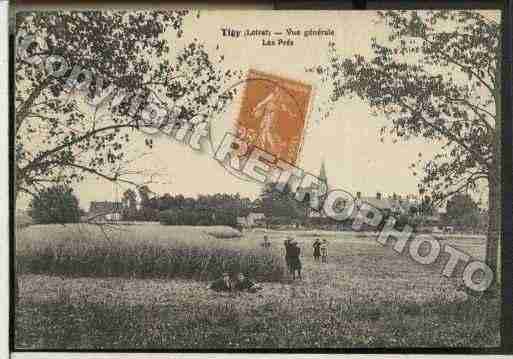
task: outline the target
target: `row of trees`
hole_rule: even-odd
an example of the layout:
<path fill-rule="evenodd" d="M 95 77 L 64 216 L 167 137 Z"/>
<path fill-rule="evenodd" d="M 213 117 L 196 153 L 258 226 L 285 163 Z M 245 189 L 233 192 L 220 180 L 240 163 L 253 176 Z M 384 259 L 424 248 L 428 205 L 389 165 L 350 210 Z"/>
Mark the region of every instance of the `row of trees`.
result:
<path fill-rule="evenodd" d="M 135 192 L 131 189 L 124 191 L 122 205 L 122 219 L 129 221 L 159 221 L 164 224 L 173 225 L 212 225 L 216 224 L 235 226 L 237 216 L 247 216 L 251 211 L 264 213 L 268 225 L 289 225 L 297 223 L 304 224 L 308 222 L 307 196 L 302 203 L 296 201 L 288 186 L 284 191 L 276 191 L 273 184 L 267 184 L 263 189 L 259 199 L 254 200 L 243 198 L 238 194 L 226 194 L 200 195 L 196 198 L 179 195 L 174 196 L 168 193 L 150 197 L 151 191 L 148 186 L 142 186 L 139 190 L 139 202 Z M 36 223 L 77 223 L 85 213 L 79 206 L 79 201 L 72 189 L 64 185 L 56 185 L 45 189 L 36 194 L 31 200 L 29 208 L 29 214 Z M 448 201 L 445 214 L 441 218 L 441 225 L 454 227 L 459 230 L 478 230 L 486 227 L 482 220 L 486 217 L 475 201 L 467 194 L 457 194 Z M 421 223 L 423 215 L 433 215 L 431 200 L 427 199 L 422 202 L 422 213 L 415 207 L 411 207 L 409 212 L 397 217 L 399 225 L 409 224 L 415 226 Z"/>
<path fill-rule="evenodd" d="M 265 186 L 260 197 L 254 200 L 242 197 L 238 194 L 231 194 L 223 193 L 208 195 L 200 195 L 196 198 L 184 196 L 180 194 L 174 196 L 168 193 L 160 195 L 151 191 L 147 185 L 138 188 L 137 192 L 131 188 L 125 191 L 122 198 L 122 219 L 128 221 L 160 221 L 166 224 L 180 224 L 197 225 L 220 224 L 235 225 L 237 217 L 247 216 L 251 212 L 264 213 L 266 217 L 274 220 L 281 224 L 289 224 L 295 221 L 303 221 L 307 216 L 306 206 L 296 201 L 287 188 L 284 192 L 274 191 L 272 185 Z M 29 205 L 29 214 L 36 223 L 46 224 L 51 223 L 77 223 L 85 212 L 80 208 L 78 199 L 71 188 L 65 185 L 55 185 L 43 189 L 34 195 Z"/>
<path fill-rule="evenodd" d="M 179 224 L 184 221 L 188 224 L 194 224 L 195 219 L 202 222 L 208 221 L 205 216 L 210 218 L 214 215 L 222 216 L 229 214 L 235 221 L 237 216 L 247 216 L 250 211 L 259 210 L 259 201 L 253 201 L 248 198 L 241 197 L 240 194 L 224 194 L 200 195 L 196 198 L 190 197 L 186 197 L 180 194 L 174 196 L 168 193 L 161 195 L 155 193 L 150 190 L 148 186 L 143 186 L 138 189 L 138 196 L 134 190 L 130 189 L 126 190 L 123 194 L 122 203 L 123 211 L 122 216 L 124 220 L 153 221 L 157 221 L 162 220 L 161 212 L 168 211 L 166 217 L 166 222 Z M 180 213 L 191 213 L 186 215 L 187 219 L 184 218 L 180 219 L 172 213 L 178 213 L 177 211 L 181 211 Z"/>
<path fill-rule="evenodd" d="M 161 195 L 155 194 L 150 198 L 151 192 L 147 186 L 139 188 L 139 202 L 134 191 L 130 189 L 123 193 L 123 219 L 128 220 L 160 221 L 169 224 L 203 224 L 211 223 L 220 224 L 234 223 L 237 217 L 244 217 L 253 212 L 264 214 L 268 225 L 281 224 L 306 223 L 308 214 L 307 195 L 304 202 L 298 202 L 287 185 L 283 192 L 275 189 L 275 184 L 266 184 L 263 189 L 258 199 L 242 198 L 239 194 L 226 194 L 200 195 L 196 198 L 186 197 L 180 194 L 175 196 L 168 193 Z"/>
<path fill-rule="evenodd" d="M 214 211 L 203 209 L 177 208 L 175 209 L 170 209 L 160 212 L 159 218 L 160 224 L 171 225 L 197 225 L 201 226 L 222 225 L 234 227 L 238 227 L 237 218 L 237 214 L 235 210 L 217 209 Z"/>

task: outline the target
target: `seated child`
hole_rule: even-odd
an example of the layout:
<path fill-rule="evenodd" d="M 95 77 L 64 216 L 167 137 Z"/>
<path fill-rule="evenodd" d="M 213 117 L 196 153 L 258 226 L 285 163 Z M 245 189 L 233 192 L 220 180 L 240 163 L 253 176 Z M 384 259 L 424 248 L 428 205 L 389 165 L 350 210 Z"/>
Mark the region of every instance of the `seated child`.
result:
<path fill-rule="evenodd" d="M 228 272 L 223 272 L 222 277 L 218 279 L 213 282 L 212 283 L 209 288 L 213 290 L 220 291 L 230 291 L 234 289 L 233 287 L 234 287 L 233 283 L 230 277 Z"/>
<path fill-rule="evenodd" d="M 242 273 L 239 273 L 234 287 L 235 287 L 236 290 L 246 290 L 253 293 L 259 290 L 264 289 L 259 285 L 253 282 Z"/>

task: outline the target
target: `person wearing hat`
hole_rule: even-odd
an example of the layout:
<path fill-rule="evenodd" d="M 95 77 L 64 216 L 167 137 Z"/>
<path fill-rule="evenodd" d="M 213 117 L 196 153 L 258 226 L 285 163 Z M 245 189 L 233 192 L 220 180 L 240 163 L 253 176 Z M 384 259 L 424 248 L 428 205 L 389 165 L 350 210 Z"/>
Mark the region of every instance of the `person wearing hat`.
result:
<path fill-rule="evenodd" d="M 297 241 L 293 241 L 291 242 L 290 253 L 290 268 L 294 281 L 296 278 L 296 271 L 298 275 L 298 277 L 301 281 L 302 278 L 301 273 L 302 264 L 301 266 L 300 255 L 301 251 Z"/>

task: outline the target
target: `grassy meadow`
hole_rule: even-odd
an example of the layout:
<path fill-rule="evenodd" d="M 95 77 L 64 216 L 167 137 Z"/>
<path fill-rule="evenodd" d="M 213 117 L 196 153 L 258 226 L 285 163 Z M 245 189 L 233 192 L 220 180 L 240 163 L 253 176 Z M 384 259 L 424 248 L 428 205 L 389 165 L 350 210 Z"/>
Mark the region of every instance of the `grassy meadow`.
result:
<path fill-rule="evenodd" d="M 224 271 L 239 271 L 253 274 L 258 280 L 265 281 L 280 280 L 284 274 L 280 258 L 272 252 L 261 249 L 255 241 L 244 241 L 234 236 L 239 233 L 228 227 L 217 226 L 205 227 L 180 226 L 176 227 L 153 224 L 103 227 L 95 225 L 76 224 L 74 225 L 47 225 L 31 226 L 20 233 L 17 240 L 16 253 L 17 272 L 21 274 L 25 273 L 96 277 L 110 276 L 156 278 L 171 278 L 176 277 L 209 280 L 216 278 Z"/>
<path fill-rule="evenodd" d="M 115 230 L 106 239 L 98 228 L 79 226 L 31 226 L 19 234 L 17 241 L 20 299 L 16 309 L 15 345 L 19 349 L 156 349 L 343 348 L 456 347 L 491 347 L 499 345 L 500 299 L 468 296 L 462 289 L 457 279 L 441 277 L 441 265 L 422 266 L 377 243 L 367 235 L 350 233 L 316 232 L 292 232 L 302 247 L 304 280 L 292 281 L 284 271 L 283 246 L 284 232 L 269 232 L 272 247 L 267 251 L 260 246 L 264 234 L 259 231 L 245 233 L 241 239 L 216 238 L 204 228 L 149 225 L 134 225 Z M 222 270 L 242 270 L 263 283 L 263 290 L 256 293 L 218 293 L 208 289 L 208 281 Z M 311 241 L 318 236 L 329 239 L 329 263 L 315 263 L 312 258 Z M 451 244 L 478 258 L 483 254 L 485 240 L 481 238 L 451 240 Z M 218 228 L 217 237 L 222 236 L 223 230 Z"/>

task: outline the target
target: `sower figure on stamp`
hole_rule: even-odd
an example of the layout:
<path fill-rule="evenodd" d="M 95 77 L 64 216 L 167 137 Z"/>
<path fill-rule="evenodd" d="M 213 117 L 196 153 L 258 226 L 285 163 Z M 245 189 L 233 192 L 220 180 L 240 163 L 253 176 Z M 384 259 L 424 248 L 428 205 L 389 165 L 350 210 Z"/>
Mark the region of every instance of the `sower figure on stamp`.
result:
<path fill-rule="evenodd" d="M 283 103 L 284 99 L 282 91 L 279 86 L 276 86 L 271 93 L 254 107 L 252 113 L 255 118 L 262 118 L 258 131 L 257 146 L 268 151 L 269 152 L 278 155 L 282 153 L 285 150 L 283 141 L 279 135 L 276 126 L 276 124 L 279 119 L 279 111 L 286 111 L 292 118 L 297 116 Z"/>

